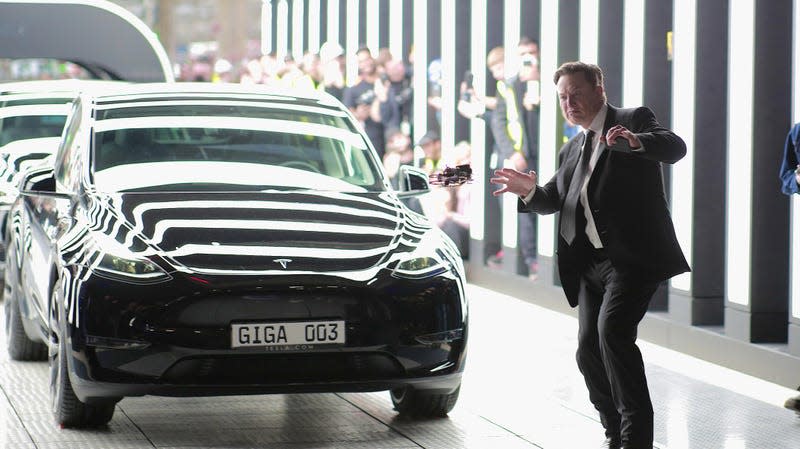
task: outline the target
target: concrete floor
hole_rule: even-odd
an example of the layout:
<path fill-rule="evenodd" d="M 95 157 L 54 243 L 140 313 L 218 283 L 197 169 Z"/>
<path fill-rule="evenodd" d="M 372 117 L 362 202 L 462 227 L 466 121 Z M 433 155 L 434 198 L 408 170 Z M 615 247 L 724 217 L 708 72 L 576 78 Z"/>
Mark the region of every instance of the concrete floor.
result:
<path fill-rule="evenodd" d="M 577 324 L 574 318 L 473 285 L 468 290 L 471 307 L 469 357 L 459 402 L 449 418 L 412 422 L 396 417 L 387 393 L 279 395 L 206 398 L 127 398 L 119 403 L 113 421 L 105 428 L 93 430 L 68 430 L 57 428 L 49 412 L 47 363 L 11 362 L 5 351 L 5 337 L 0 335 L 0 448 L 351 448 L 355 449 L 406 448 L 511 448 L 578 449 L 599 447 L 604 434 L 574 361 Z M 800 418 L 782 408 L 783 401 L 797 392 L 640 341 L 656 413 L 656 447 L 675 449 L 795 449 L 800 447 Z"/>

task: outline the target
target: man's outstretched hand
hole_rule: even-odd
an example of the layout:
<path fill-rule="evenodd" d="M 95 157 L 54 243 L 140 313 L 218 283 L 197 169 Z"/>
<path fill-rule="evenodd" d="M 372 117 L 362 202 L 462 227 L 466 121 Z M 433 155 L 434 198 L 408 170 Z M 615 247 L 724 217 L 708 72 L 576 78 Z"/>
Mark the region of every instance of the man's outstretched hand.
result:
<path fill-rule="evenodd" d="M 500 189 L 493 191 L 493 196 L 499 196 L 507 192 L 523 197 L 527 196 L 537 184 L 537 174 L 532 170 L 526 173 L 517 170 L 512 168 L 504 168 L 495 170 L 494 175 L 490 180 L 491 183 L 500 186 Z"/>

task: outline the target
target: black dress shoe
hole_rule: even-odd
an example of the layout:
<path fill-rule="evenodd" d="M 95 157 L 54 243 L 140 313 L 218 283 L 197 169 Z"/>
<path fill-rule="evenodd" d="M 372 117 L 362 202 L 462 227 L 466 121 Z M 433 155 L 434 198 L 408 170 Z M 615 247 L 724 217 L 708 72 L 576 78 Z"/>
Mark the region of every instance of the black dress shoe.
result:
<path fill-rule="evenodd" d="M 614 438 L 610 438 L 609 436 L 600 447 L 602 449 L 620 449 L 622 448 L 622 444 L 620 439 Z"/>

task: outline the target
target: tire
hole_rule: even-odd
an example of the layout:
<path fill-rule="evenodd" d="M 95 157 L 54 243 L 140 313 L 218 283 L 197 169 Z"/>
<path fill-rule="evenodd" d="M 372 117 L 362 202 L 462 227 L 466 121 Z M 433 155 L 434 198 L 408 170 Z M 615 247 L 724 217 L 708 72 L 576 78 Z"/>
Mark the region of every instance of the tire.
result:
<path fill-rule="evenodd" d="M 411 387 L 405 387 L 392 390 L 390 392 L 391 399 L 395 409 L 400 415 L 417 418 L 424 418 L 445 417 L 454 407 L 458 399 L 460 388 L 460 384 L 452 393 L 446 394 L 438 394 L 425 392 L 424 390 L 416 390 Z"/>
<path fill-rule="evenodd" d="M 65 339 L 59 338 L 57 318 L 51 318 L 51 336 L 48 349 L 48 356 L 50 368 L 50 394 L 53 413 L 57 424 L 64 428 L 71 427 L 96 427 L 105 425 L 112 419 L 118 399 L 111 399 L 103 402 L 88 404 L 80 401 L 75 394 L 70 381 L 67 354 L 67 345 Z M 55 303 L 55 293 L 54 291 L 51 306 Z"/>
<path fill-rule="evenodd" d="M 12 291 L 4 301 L 5 324 L 7 348 L 9 356 L 12 360 L 21 361 L 40 361 L 47 360 L 47 346 L 43 343 L 30 339 L 26 333 L 23 324 L 18 302 Z M 5 284 L 12 288 L 14 284 Z"/>

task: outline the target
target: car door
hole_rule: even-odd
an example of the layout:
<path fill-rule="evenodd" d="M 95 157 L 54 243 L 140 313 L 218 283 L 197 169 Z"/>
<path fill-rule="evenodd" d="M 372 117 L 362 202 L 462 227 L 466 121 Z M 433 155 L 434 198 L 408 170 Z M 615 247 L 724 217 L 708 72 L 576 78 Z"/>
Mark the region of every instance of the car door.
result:
<path fill-rule="evenodd" d="M 33 306 L 40 322 L 46 323 L 47 302 L 49 298 L 50 276 L 57 252 L 55 241 L 65 227 L 65 220 L 60 219 L 61 213 L 69 208 L 69 198 L 63 195 L 54 193 L 52 171 L 44 171 L 30 178 L 27 188 L 21 192 L 21 206 L 19 222 L 19 246 L 17 250 L 21 252 L 21 282 L 28 298 L 28 304 Z"/>

